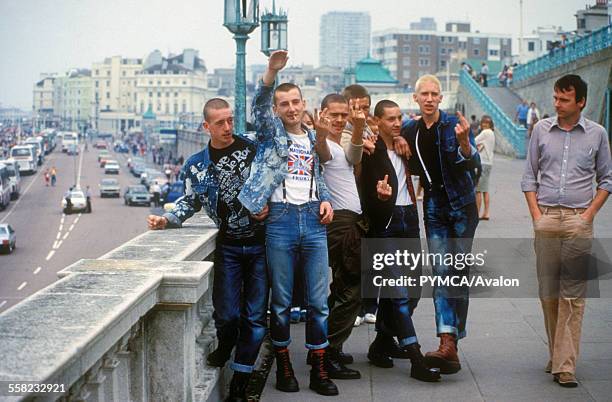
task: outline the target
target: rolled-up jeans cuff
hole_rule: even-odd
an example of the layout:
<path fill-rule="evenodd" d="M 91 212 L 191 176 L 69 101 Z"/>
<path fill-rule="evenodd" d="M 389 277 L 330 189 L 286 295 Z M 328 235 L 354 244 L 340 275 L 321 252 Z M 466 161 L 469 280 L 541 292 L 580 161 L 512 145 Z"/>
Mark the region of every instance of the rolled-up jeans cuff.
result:
<path fill-rule="evenodd" d="M 233 371 L 237 372 L 248 373 L 252 373 L 254 366 L 252 365 L 245 365 L 234 362 L 230 363 L 230 367 Z"/>
<path fill-rule="evenodd" d="M 410 337 L 398 339 L 398 342 L 400 347 L 404 347 L 413 344 L 418 343 L 418 340 L 416 336 L 412 336 Z"/>
<path fill-rule="evenodd" d="M 291 342 L 291 338 L 287 339 L 289 340 L 283 341 L 278 341 L 272 340 L 272 342 L 273 346 L 280 347 L 288 347 Z"/>
<path fill-rule="evenodd" d="M 311 350 L 315 350 L 324 349 L 328 347 L 330 342 L 326 341 L 322 344 L 318 345 L 313 345 L 306 343 L 305 345 L 307 349 Z"/>
<path fill-rule="evenodd" d="M 452 326 L 446 325 L 438 325 L 437 330 L 437 334 L 438 336 L 442 334 L 451 334 L 455 336 L 456 338 L 460 338 L 459 335 L 457 328 Z"/>

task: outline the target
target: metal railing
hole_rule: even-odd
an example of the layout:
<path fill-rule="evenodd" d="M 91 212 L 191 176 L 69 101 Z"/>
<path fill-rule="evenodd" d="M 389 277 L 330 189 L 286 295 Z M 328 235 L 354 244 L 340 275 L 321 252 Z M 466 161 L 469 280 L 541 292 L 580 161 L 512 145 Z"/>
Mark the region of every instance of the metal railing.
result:
<path fill-rule="evenodd" d="M 612 46 L 612 25 L 608 25 L 568 44 L 563 48 L 559 48 L 555 49 L 548 54 L 518 66 L 513 71 L 513 84 L 561 66 Z"/>
<path fill-rule="evenodd" d="M 471 96 L 479 103 L 486 114 L 490 115 L 495 122 L 496 127 L 504 136 L 512 146 L 516 153 L 516 156 L 521 159 L 526 157 L 525 143 L 527 129 L 523 127 L 515 124 L 510 117 L 506 115 L 500 107 L 487 95 L 476 81 L 465 71 L 461 69 L 460 74 L 460 84 L 465 87 Z"/>

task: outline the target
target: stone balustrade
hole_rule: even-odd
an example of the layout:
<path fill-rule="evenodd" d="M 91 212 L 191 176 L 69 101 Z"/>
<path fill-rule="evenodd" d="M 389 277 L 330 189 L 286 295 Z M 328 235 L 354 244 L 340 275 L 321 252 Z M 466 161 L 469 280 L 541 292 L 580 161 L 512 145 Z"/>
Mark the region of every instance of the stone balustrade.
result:
<path fill-rule="evenodd" d="M 212 263 L 204 261 L 214 250 L 217 230 L 206 216 L 198 213 L 180 230 L 148 231 L 95 260 L 81 260 L 57 273 L 61 279 L 0 314 L 0 381 L 1 387 L 0 400 L 120 401 L 215 401 L 222 399 L 225 380 L 220 370 L 205 366 L 205 355 L 214 348 L 215 336 L 210 299 L 212 288 Z M 20 383 L 28 382 L 64 384 L 64 394 L 25 394 L 5 396 L 9 382 Z"/>

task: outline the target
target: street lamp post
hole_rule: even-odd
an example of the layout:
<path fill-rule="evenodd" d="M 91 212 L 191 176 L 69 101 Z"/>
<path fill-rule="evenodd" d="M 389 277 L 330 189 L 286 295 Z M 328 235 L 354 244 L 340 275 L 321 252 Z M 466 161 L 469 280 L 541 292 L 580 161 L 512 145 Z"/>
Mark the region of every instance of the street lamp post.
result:
<path fill-rule="evenodd" d="M 246 133 L 246 66 L 245 62 L 246 50 L 246 42 L 249 38 L 249 34 L 259 25 L 259 0 L 225 0 L 224 26 L 233 33 L 237 49 L 236 53 L 235 88 L 235 120 L 236 132 L 242 134 Z"/>
<path fill-rule="evenodd" d="M 276 50 L 287 50 L 288 46 L 287 30 L 288 26 L 288 22 L 287 13 L 281 9 L 278 14 L 276 13 L 275 0 L 273 2 L 272 11 L 261 16 L 261 50 L 268 58 L 272 52 Z"/>

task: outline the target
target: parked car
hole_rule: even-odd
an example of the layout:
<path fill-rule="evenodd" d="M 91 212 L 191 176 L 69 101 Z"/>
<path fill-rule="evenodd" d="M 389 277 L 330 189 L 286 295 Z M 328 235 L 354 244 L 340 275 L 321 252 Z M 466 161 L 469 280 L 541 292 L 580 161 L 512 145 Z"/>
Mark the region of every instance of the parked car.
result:
<path fill-rule="evenodd" d="M 118 180 L 114 178 L 106 178 L 101 180 L 99 184 L 100 196 L 102 198 L 107 197 L 115 197 L 120 198 L 120 186 Z"/>
<path fill-rule="evenodd" d="M 107 160 L 104 166 L 105 172 L 105 174 L 119 174 L 120 168 L 119 163 L 115 160 L 109 160 L 111 159 Z"/>
<path fill-rule="evenodd" d="M 97 140 L 94 145 L 94 148 L 99 149 L 107 149 L 107 145 L 105 141 L 103 140 Z"/>
<path fill-rule="evenodd" d="M 9 204 L 11 199 L 11 184 L 7 165 L 0 163 L 0 210 L 4 210 Z"/>
<path fill-rule="evenodd" d="M 11 187 L 11 199 L 16 199 L 20 196 L 21 180 L 21 176 L 19 170 L 19 165 L 15 160 L 11 159 L 1 160 L 0 164 L 5 164 L 8 170 Z"/>
<path fill-rule="evenodd" d="M 87 204 L 86 197 L 84 193 L 81 189 L 76 189 L 69 192 L 68 196 L 63 198 L 61 203 L 63 212 L 67 214 L 78 211 L 85 212 L 87 211 Z M 67 202 L 67 198 L 69 198 L 71 203 L 71 207 L 69 207 Z"/>
<path fill-rule="evenodd" d="M 129 206 L 136 205 L 142 205 L 151 206 L 151 196 L 147 190 L 143 185 L 133 185 L 128 187 L 124 195 L 124 203 Z"/>
<path fill-rule="evenodd" d="M 4 223 L 0 225 L 0 245 L 2 250 L 10 254 L 16 246 L 16 233 L 14 229 L 8 224 Z"/>

